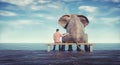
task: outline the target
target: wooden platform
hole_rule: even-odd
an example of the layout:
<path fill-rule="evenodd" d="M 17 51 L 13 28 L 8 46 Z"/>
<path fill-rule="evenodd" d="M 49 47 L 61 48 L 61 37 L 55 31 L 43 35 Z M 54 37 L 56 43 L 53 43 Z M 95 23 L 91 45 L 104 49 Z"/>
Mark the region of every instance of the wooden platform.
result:
<path fill-rule="evenodd" d="M 94 52 L 89 53 L 83 52 L 79 52 L 75 51 L 71 52 L 65 51 L 66 52 L 52 51 L 50 52 L 38 50 L 29 51 L 31 50 L 0 50 L 0 65 L 120 65 L 120 50 L 94 50 Z"/>
<path fill-rule="evenodd" d="M 93 47 L 94 43 L 76 43 L 78 44 L 74 43 L 55 43 L 57 44 L 52 43 L 48 43 L 47 45 L 48 47 L 47 51 L 50 52 L 51 50 L 51 46 L 56 45 L 88 45 L 89 47 L 89 52 L 93 52 Z"/>

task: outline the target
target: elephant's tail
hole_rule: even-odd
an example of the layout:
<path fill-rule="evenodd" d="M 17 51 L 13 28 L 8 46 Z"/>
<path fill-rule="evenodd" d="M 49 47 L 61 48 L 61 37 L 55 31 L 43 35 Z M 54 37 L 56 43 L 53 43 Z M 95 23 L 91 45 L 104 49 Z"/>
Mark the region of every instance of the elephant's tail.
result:
<path fill-rule="evenodd" d="M 80 44 L 79 46 L 77 41 L 76 43 L 76 45 L 80 50 Z"/>

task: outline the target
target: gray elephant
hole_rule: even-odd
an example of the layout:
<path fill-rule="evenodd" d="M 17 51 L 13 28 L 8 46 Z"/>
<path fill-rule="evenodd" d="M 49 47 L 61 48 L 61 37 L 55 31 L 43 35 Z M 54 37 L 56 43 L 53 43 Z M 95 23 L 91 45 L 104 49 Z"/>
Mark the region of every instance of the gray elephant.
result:
<path fill-rule="evenodd" d="M 58 22 L 63 28 L 65 28 L 67 33 L 69 33 L 69 34 L 63 37 L 62 38 L 62 42 L 65 43 L 77 43 L 75 44 L 80 43 L 87 43 L 88 42 L 88 38 L 86 33 L 85 35 L 84 29 L 89 23 L 89 22 L 86 16 L 82 15 L 72 14 L 68 15 L 65 15 L 60 18 Z M 69 45 L 68 50 L 68 51 L 72 51 L 73 49 L 72 50 L 72 45 Z M 75 50 L 80 51 L 81 51 L 80 46 L 81 45 L 78 46 L 77 44 L 77 49 Z M 65 45 L 62 45 L 62 46 L 61 50 L 64 51 L 65 51 Z M 89 50 L 87 50 L 89 46 L 85 45 L 85 50 L 87 51 Z"/>

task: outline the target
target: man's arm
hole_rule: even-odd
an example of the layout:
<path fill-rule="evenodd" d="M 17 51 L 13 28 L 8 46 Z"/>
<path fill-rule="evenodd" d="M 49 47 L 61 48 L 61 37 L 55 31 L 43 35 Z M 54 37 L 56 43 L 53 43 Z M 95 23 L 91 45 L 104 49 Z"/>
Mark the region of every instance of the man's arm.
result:
<path fill-rule="evenodd" d="M 62 37 L 69 35 L 69 33 L 65 33 L 61 35 L 63 36 Z"/>

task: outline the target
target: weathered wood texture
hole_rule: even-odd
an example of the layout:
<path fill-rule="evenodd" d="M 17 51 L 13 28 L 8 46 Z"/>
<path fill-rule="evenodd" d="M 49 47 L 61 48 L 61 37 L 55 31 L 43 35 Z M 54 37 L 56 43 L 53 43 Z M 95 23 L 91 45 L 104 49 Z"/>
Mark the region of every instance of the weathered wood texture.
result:
<path fill-rule="evenodd" d="M 53 51 L 51 52 L 36 50 L 31 51 L 29 50 L 0 50 L 0 65 L 120 65 L 120 50 L 94 50 L 94 52 L 90 53 L 83 52 L 79 52 L 75 51 L 71 52 L 66 51 L 64 52 Z"/>
<path fill-rule="evenodd" d="M 51 46 L 56 45 L 89 45 L 89 48 L 90 52 L 93 52 L 93 47 L 94 43 L 76 43 L 78 44 L 74 43 L 60 43 L 52 44 L 54 43 L 51 43 L 47 44 L 48 48 L 47 51 L 50 52 L 51 50 Z"/>
<path fill-rule="evenodd" d="M 76 43 L 55 43 L 57 44 L 51 43 L 47 43 L 47 45 L 76 45 Z M 94 45 L 94 43 L 77 43 L 77 45 Z"/>

